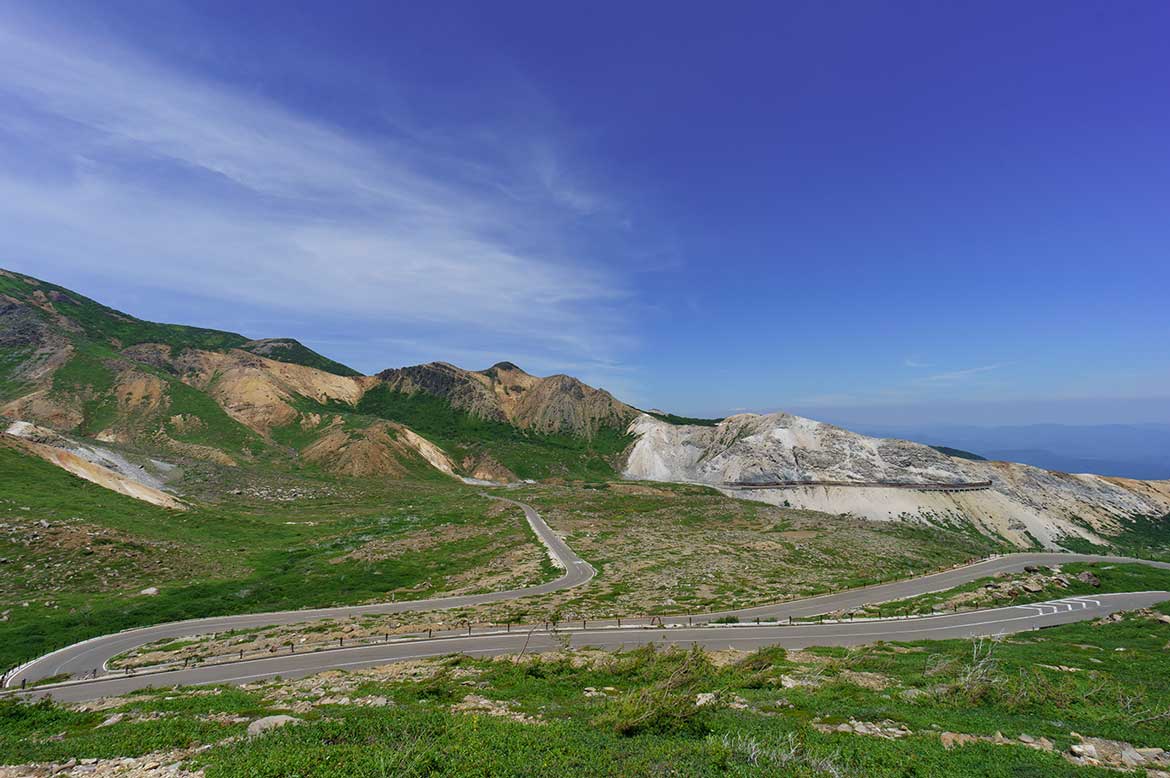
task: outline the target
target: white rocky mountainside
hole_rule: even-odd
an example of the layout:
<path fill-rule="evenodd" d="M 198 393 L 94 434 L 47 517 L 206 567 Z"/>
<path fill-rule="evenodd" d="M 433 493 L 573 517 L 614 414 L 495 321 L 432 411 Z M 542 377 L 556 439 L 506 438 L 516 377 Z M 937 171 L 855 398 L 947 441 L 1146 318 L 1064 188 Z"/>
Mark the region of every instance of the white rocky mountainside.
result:
<path fill-rule="evenodd" d="M 1145 481 L 1059 473 L 1021 464 L 967 460 L 950 457 L 928 446 L 901 440 L 872 438 L 806 418 L 778 413 L 766 415 L 744 414 L 729 417 L 716 426 L 674 425 L 642 414 L 628 428 L 638 438 L 629 453 L 624 474 L 627 478 L 711 484 L 739 497 L 835 513 L 847 513 L 877 520 L 923 520 L 933 523 L 971 522 L 981 531 L 1024 547 L 1037 543 L 1056 548 L 1062 538 L 1079 537 L 1104 545 L 1106 537 L 1117 533 L 1126 519 L 1139 516 L 1158 517 L 1170 514 L 1170 481 Z M 935 484 L 973 483 L 990 480 L 992 488 L 973 491 L 943 492 L 881 486 L 879 482 Z M 763 483 L 779 481 L 838 481 L 856 485 L 814 485 L 775 489 L 727 489 L 734 482 Z"/>

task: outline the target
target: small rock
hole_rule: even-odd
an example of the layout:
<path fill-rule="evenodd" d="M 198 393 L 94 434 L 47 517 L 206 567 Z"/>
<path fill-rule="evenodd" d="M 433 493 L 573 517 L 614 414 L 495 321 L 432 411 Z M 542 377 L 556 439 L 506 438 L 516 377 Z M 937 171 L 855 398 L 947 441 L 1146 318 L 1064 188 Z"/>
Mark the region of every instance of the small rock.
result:
<path fill-rule="evenodd" d="M 156 587 L 152 586 L 144 589 L 139 592 L 140 595 L 147 596 L 154 596 L 158 594 L 160 590 Z"/>
<path fill-rule="evenodd" d="M 1094 587 L 1099 587 L 1101 583 L 1099 578 L 1091 572 L 1086 570 L 1077 575 L 1076 578 L 1079 582 L 1085 583 Z"/>
<path fill-rule="evenodd" d="M 716 700 L 716 694 L 712 692 L 706 692 L 702 693 L 699 693 L 696 697 L 695 703 L 696 707 L 702 707 L 714 704 Z"/>
<path fill-rule="evenodd" d="M 119 723 L 124 717 L 124 713 L 115 713 L 96 726 L 99 728 L 110 726 Z"/>

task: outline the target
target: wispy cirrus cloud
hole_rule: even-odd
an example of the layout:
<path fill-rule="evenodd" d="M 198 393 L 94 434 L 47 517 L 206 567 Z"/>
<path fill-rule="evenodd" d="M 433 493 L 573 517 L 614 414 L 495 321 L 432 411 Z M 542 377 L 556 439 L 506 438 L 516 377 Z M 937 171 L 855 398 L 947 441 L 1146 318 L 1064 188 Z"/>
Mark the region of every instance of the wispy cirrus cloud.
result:
<path fill-rule="evenodd" d="M 231 86 L 185 72 L 111 42 L 76 37 L 65 30 L 23 25 L 0 14 L 0 147 L 0 263 L 33 272 L 80 267 L 162 291 L 171 290 L 227 302 L 351 319 L 375 326 L 403 326 L 481 348 L 495 337 L 538 352 L 550 363 L 562 357 L 604 365 L 629 344 L 618 307 L 629 299 L 620 277 L 580 246 L 577 221 L 611 207 L 612 199 L 585 185 L 562 160 L 554 138 L 521 138 L 516 145 L 533 153 L 495 152 L 480 139 L 462 148 L 450 129 L 436 139 L 424 133 L 355 131 Z"/>
<path fill-rule="evenodd" d="M 963 381 L 978 375 L 1001 369 L 1005 365 L 1001 364 L 987 365 L 955 370 L 926 376 L 918 380 L 923 382 L 940 384 L 943 383 L 954 383 Z"/>

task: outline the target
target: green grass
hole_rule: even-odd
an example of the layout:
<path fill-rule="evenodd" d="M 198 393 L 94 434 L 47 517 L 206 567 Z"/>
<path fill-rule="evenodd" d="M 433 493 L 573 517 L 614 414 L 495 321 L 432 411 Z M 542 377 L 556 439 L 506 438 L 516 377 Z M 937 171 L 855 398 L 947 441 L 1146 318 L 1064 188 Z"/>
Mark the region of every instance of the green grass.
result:
<path fill-rule="evenodd" d="M 960 640 L 808 650 L 800 658 L 772 646 L 722 665 L 702 651 L 646 647 L 622 653 L 582 652 L 578 662 L 571 656 L 530 657 L 521 662 L 452 657 L 435 662 L 421 680 L 378 680 L 376 676 L 339 674 L 288 690 L 278 681 L 252 690 L 226 687 L 210 695 L 163 690 L 138 692 L 123 704 L 99 713 L 74 712 L 55 705 L 0 701 L 0 762 L 11 763 L 122 755 L 136 756 L 175 746 L 215 744 L 187 762 L 211 778 L 263 777 L 684 775 L 689 776 L 836 776 L 887 778 L 966 775 L 1045 778 L 1114 776 L 1117 772 L 1073 766 L 1059 755 L 1012 744 L 977 743 L 946 751 L 936 733 L 1047 737 L 1062 751 L 1080 734 L 1128 741 L 1138 747 L 1164 745 L 1170 736 L 1170 661 L 1163 647 L 1170 638 L 1170 626 L 1133 616 L 1103 626 L 1081 623 L 1015 636 L 1000 642 Z M 384 708 L 334 703 L 294 714 L 303 721 L 251 739 L 226 739 L 242 731 L 244 723 L 221 723 L 224 714 L 253 718 L 280 712 L 290 699 L 316 699 L 310 688 L 323 685 L 332 696 L 388 698 Z M 913 733 L 899 740 L 817 730 L 812 723 L 851 720 L 904 723 Z M 470 694 L 479 695 L 538 724 L 492 715 L 455 713 L 450 708 Z M 782 675 L 808 680 L 809 684 L 782 689 Z M 114 712 L 125 718 L 103 729 L 96 726 Z M 698 694 L 713 694 L 714 704 L 698 706 Z M 861 686 L 858 674 L 881 682 Z"/>
<path fill-rule="evenodd" d="M 0 346 L 0 398 L 7 400 L 22 395 L 30 385 L 25 381 L 17 379 L 15 375 L 18 368 L 34 355 L 35 350 L 25 346 Z"/>
<path fill-rule="evenodd" d="M 60 397 L 79 397 L 82 403 L 83 420 L 78 429 L 85 434 L 94 434 L 102 430 L 117 418 L 117 404 L 112 392 L 117 372 L 109 363 L 117 357 L 109 348 L 96 344 L 79 344 L 73 356 L 53 374 L 51 393 Z"/>
<path fill-rule="evenodd" d="M 1112 545 L 1108 547 L 1098 546 L 1081 537 L 1070 536 L 1059 540 L 1060 544 L 1068 550 L 1081 553 L 1099 553 L 1116 554 L 1170 562 L 1170 514 L 1162 517 L 1130 517 L 1121 520 L 1122 530 L 1117 536 L 1110 538 Z"/>

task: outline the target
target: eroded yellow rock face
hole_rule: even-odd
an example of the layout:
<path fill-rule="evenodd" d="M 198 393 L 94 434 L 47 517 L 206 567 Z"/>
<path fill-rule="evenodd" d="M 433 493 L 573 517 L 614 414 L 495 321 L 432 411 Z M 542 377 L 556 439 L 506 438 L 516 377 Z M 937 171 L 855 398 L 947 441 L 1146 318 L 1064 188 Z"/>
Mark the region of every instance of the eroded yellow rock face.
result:
<path fill-rule="evenodd" d="M 19 438 L 5 433 L 0 438 L 0 443 L 10 446 L 39 457 L 77 476 L 118 493 L 163 507 L 178 510 L 186 510 L 187 506 L 172 495 L 128 478 L 114 471 L 88 461 L 70 452 L 60 448 Z"/>
<path fill-rule="evenodd" d="M 299 421 L 301 415 L 291 403 L 296 394 L 321 402 L 338 401 L 351 405 L 356 403 L 365 391 L 364 381 L 356 378 L 341 376 L 304 366 L 280 362 L 240 350 L 225 352 L 186 351 L 175 361 L 184 381 L 195 387 L 208 392 L 231 417 L 262 435 L 268 435 L 272 429 Z"/>
<path fill-rule="evenodd" d="M 453 463 L 442 450 L 404 427 L 385 420 L 357 430 L 346 429 L 341 425 L 335 425 L 302 451 L 302 458 L 338 475 L 361 476 L 385 475 L 394 477 L 406 475 L 407 470 L 404 462 L 419 457 L 443 472 L 454 475 Z"/>
<path fill-rule="evenodd" d="M 169 402 L 166 396 L 167 388 L 163 380 L 154 375 L 136 370 L 129 370 L 120 375 L 114 390 L 120 412 L 150 413 L 165 407 Z"/>
<path fill-rule="evenodd" d="M 84 414 L 77 398 L 55 397 L 50 394 L 49 389 L 45 388 L 27 394 L 0 407 L 0 415 L 16 419 L 30 419 L 57 429 L 74 429 L 84 422 Z"/>

